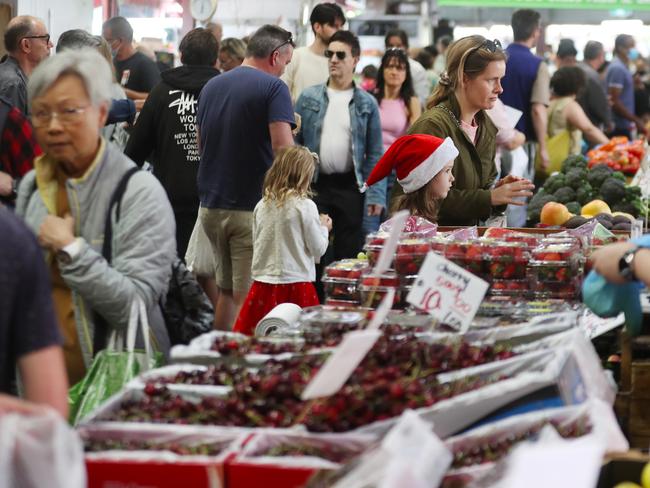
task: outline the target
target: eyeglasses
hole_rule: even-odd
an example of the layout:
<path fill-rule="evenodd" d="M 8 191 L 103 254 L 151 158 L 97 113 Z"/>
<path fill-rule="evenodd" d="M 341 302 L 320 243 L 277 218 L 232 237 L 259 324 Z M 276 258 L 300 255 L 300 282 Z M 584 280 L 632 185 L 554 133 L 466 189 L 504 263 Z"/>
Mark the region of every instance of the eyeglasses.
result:
<path fill-rule="evenodd" d="M 71 125 L 79 121 L 80 117 L 86 110 L 88 106 L 83 107 L 73 108 L 65 108 L 58 111 L 49 111 L 44 109 L 33 112 L 31 118 L 33 126 L 39 128 L 47 127 L 55 116 L 62 125 Z"/>
<path fill-rule="evenodd" d="M 293 47 L 295 47 L 295 44 L 293 38 L 292 33 L 289 32 L 288 35 L 288 39 L 283 42 L 273 49 L 271 52 L 274 52 L 278 50 L 283 47 L 283 46 L 288 44 L 292 46 Z"/>
<path fill-rule="evenodd" d="M 328 49 L 324 51 L 324 55 L 327 59 L 331 59 L 334 54 L 337 58 L 342 61 L 346 58 L 347 54 L 345 51 L 333 51 Z"/>
<path fill-rule="evenodd" d="M 394 69 L 400 71 L 406 71 L 406 66 L 402 64 L 396 64 L 392 63 L 394 64 L 388 64 L 384 66 L 384 68 L 385 70 L 390 69 Z"/>
<path fill-rule="evenodd" d="M 46 35 L 38 35 L 28 36 L 24 36 L 23 39 L 41 39 L 45 40 L 46 44 L 49 44 L 50 40 L 50 35 L 48 34 L 44 34 Z"/>

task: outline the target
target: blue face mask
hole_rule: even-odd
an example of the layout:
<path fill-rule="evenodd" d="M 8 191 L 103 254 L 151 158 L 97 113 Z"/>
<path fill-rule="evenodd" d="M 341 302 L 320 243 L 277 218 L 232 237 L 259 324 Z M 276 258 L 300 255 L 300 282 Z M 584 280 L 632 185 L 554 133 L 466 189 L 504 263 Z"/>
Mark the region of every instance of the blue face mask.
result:
<path fill-rule="evenodd" d="M 630 49 L 628 53 L 628 58 L 632 61 L 634 61 L 638 59 L 639 57 L 639 51 L 635 48 L 634 47 Z"/>

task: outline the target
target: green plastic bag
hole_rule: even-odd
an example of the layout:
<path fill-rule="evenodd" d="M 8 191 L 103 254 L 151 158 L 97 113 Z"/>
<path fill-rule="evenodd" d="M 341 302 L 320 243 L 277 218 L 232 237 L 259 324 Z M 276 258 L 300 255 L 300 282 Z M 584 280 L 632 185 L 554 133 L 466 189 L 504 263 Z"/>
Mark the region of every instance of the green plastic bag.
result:
<path fill-rule="evenodd" d="M 90 368 L 83 379 L 72 387 L 69 391 L 68 398 L 70 409 L 70 423 L 75 425 L 89 414 L 95 410 L 112 396 L 117 393 L 131 380 L 143 372 L 162 364 L 163 358 L 161 353 L 152 353 L 149 341 L 149 327 L 144 304 L 141 299 L 137 298 L 132 303 L 126 341 L 126 350 L 122 350 L 123 339 L 115 330 L 110 338 L 106 349 L 101 351 L 96 355 Z M 135 350 L 135 342 L 138 326 L 141 327 L 146 350 Z"/>

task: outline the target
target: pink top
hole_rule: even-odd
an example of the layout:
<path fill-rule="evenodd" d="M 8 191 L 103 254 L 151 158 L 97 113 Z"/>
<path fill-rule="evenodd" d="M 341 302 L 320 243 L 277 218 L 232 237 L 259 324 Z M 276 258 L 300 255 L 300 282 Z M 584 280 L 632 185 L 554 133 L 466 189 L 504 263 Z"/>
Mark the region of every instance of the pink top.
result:
<path fill-rule="evenodd" d="M 471 141 L 475 144 L 476 140 L 476 137 L 478 129 L 478 125 L 470 125 L 463 121 L 461 121 L 461 127 Z"/>
<path fill-rule="evenodd" d="M 383 98 L 380 104 L 380 115 L 382 131 L 382 139 L 385 152 L 395 140 L 406 133 L 408 126 L 408 120 L 406 106 L 405 102 L 401 98 L 397 99 L 389 99 Z"/>

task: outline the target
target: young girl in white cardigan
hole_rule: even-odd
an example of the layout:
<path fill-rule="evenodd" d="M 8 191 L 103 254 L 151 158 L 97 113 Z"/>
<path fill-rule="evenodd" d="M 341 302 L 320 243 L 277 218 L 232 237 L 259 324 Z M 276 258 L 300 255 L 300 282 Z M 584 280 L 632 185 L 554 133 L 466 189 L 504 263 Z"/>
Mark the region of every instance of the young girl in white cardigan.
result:
<path fill-rule="evenodd" d="M 235 332 L 252 335 L 258 322 L 278 304 L 288 302 L 304 307 L 315 305 L 319 303 L 313 282 L 315 278 L 315 264 L 326 251 L 332 224 L 330 216 L 319 214 L 315 203 L 311 200 L 310 186 L 318 160 L 318 156 L 300 145 L 280 151 L 264 179 L 263 196 L 254 209 L 253 240 L 252 285 L 233 328 Z"/>

